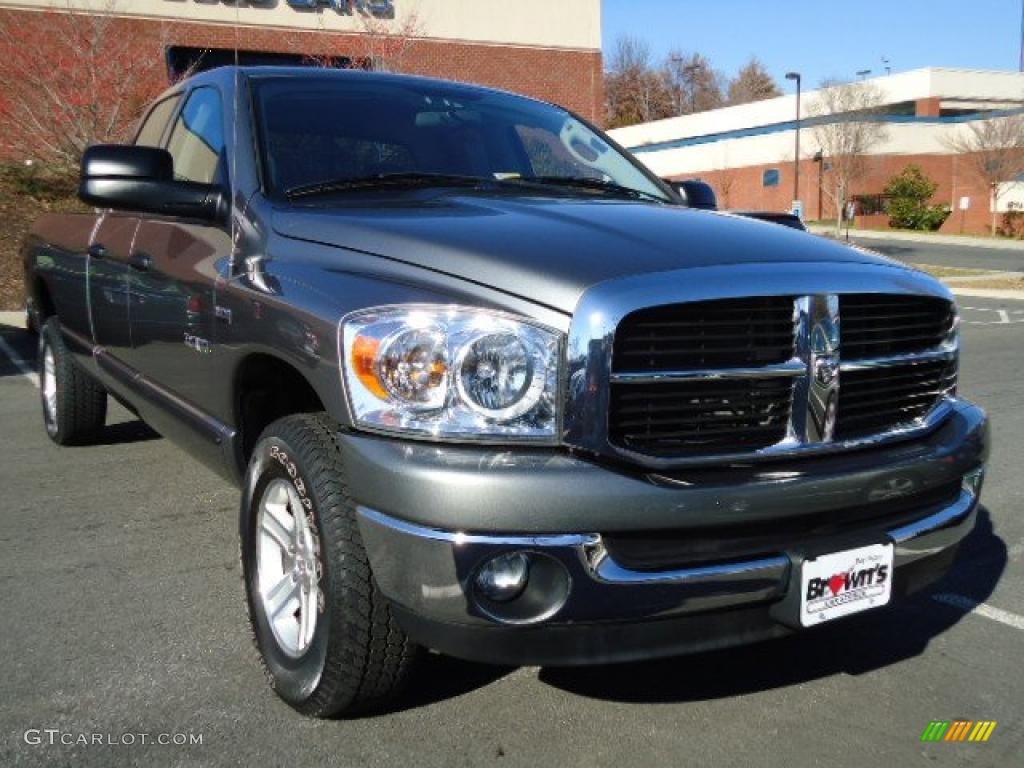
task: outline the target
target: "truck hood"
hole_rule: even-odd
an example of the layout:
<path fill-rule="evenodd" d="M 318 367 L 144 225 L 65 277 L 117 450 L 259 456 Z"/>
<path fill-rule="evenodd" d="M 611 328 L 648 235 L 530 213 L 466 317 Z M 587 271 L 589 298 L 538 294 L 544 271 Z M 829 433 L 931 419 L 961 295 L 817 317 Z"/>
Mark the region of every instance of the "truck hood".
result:
<path fill-rule="evenodd" d="M 355 250 L 445 273 L 498 289 L 571 314 L 583 290 L 604 280 L 638 274 L 717 265 L 784 262 L 839 262 L 895 265 L 890 259 L 788 228 L 725 214 L 629 201 L 551 198 L 515 198 L 446 194 L 425 200 L 359 202 L 341 207 L 280 208 L 273 215 L 273 230 L 285 237 Z"/>

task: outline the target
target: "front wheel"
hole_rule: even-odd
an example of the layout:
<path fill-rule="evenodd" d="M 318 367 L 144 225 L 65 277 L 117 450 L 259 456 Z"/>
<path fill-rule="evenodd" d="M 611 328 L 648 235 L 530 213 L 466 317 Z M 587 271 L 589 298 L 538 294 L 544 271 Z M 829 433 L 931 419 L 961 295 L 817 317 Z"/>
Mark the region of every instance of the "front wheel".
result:
<path fill-rule="evenodd" d="M 395 696 L 409 674 L 417 650 L 395 622 L 388 603 L 375 584 L 358 529 L 354 507 L 345 484 L 336 426 L 324 413 L 289 416 L 270 425 L 257 443 L 246 474 L 240 518 L 241 552 L 249 615 L 255 642 L 272 687 L 290 705 L 304 714 L 321 717 L 355 714 L 384 706 Z"/>

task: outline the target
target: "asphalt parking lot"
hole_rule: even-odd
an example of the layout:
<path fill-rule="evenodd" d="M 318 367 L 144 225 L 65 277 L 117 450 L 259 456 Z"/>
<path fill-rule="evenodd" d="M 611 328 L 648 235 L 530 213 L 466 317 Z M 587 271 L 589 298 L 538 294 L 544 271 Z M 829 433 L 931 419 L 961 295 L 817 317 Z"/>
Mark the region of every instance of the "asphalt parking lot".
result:
<path fill-rule="evenodd" d="M 877 236 L 865 237 L 852 234 L 851 241 L 857 244 L 908 263 L 986 270 L 1024 272 L 1024 243 L 1019 248 L 997 247 L 966 247 L 961 244 L 945 242 L 910 241 L 899 239 L 889 239 Z"/>
<path fill-rule="evenodd" d="M 246 627 L 236 541 L 237 491 L 117 408 L 99 445 L 60 450 L 45 438 L 32 374 L 33 340 L 23 332 L 0 326 L 0 429 L 5 457 L 0 466 L 0 666 L 0 765 L 274 765 L 411 766 L 508 765 L 560 766 L 773 765 L 1020 765 L 1024 752 L 1024 668 L 1021 664 L 1024 620 L 1024 302 L 963 299 L 964 341 L 961 392 L 986 407 L 993 420 L 993 455 L 979 526 L 965 544 L 957 571 L 925 594 L 885 611 L 770 644 L 664 661 L 589 669 L 492 668 L 431 655 L 394 713 L 352 721 L 320 722 L 301 718 L 268 691 L 255 660 Z M 920 743 L 927 724 L 935 719 L 997 720 L 988 743 Z M 132 733 L 135 744 L 49 745 L 44 729 L 117 741 Z M 183 746 L 151 743 L 161 734 L 183 733 L 202 742 Z"/>

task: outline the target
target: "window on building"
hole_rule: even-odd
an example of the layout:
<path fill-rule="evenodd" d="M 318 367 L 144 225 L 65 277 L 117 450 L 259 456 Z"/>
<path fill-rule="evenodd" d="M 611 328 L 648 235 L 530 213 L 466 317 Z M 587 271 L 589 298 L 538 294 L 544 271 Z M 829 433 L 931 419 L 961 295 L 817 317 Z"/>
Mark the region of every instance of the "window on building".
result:
<path fill-rule="evenodd" d="M 175 95 L 156 104 L 146 117 L 139 130 L 135 141 L 136 145 L 155 147 L 159 147 L 166 128 L 180 100 L 180 95 Z"/>
<path fill-rule="evenodd" d="M 770 187 L 778 187 L 781 180 L 781 171 L 778 169 L 768 169 L 763 172 L 762 186 L 767 188 Z"/>
<path fill-rule="evenodd" d="M 176 179 L 207 183 L 212 183 L 223 171 L 221 160 L 224 153 L 223 113 L 220 94 L 215 88 L 201 87 L 192 92 L 173 128 L 168 145 L 168 149 L 174 160 L 174 174 Z"/>
<path fill-rule="evenodd" d="M 168 78 L 173 82 L 191 74 L 237 63 L 242 66 L 309 66 L 348 69 L 369 69 L 378 68 L 367 57 L 356 57 L 337 55 L 324 56 L 244 50 L 236 51 L 232 49 L 204 48 L 184 46 L 172 46 L 167 49 Z"/>

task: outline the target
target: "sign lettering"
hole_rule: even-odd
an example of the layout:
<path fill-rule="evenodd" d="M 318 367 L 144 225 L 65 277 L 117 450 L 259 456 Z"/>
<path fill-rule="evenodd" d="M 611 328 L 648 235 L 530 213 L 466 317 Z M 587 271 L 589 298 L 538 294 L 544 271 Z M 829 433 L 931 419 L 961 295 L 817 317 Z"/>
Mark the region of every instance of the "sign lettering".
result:
<path fill-rule="evenodd" d="M 305 11 L 323 9 L 333 10 L 340 15 L 349 16 L 366 16 L 383 19 L 393 19 L 395 15 L 394 0 L 283 0 L 287 5 L 293 9 Z M 274 8 L 280 0 L 194 0 L 195 2 L 207 5 L 223 4 L 228 5 L 237 5 L 259 8 Z"/>

